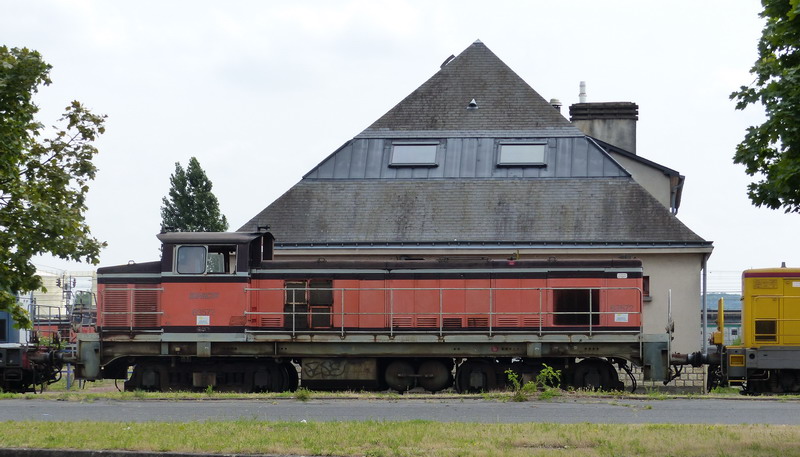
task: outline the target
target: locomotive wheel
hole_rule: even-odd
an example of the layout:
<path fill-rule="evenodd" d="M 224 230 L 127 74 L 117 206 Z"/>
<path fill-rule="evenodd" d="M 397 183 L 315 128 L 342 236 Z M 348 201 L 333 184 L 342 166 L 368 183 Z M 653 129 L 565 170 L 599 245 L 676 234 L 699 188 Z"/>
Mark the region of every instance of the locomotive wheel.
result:
<path fill-rule="evenodd" d="M 497 387 L 496 370 L 491 362 L 480 360 L 476 361 L 472 360 L 468 360 L 460 365 L 456 373 L 456 390 L 460 393 L 468 393 L 487 392 Z"/>
<path fill-rule="evenodd" d="M 296 391 L 299 385 L 299 380 L 297 370 L 295 365 L 288 361 L 286 361 L 281 364 L 285 373 L 286 384 L 284 390 L 293 392 Z"/>
<path fill-rule="evenodd" d="M 271 362 L 253 372 L 253 390 L 259 392 L 280 392 L 288 390 L 289 382 L 288 378 L 289 374 L 285 367 L 281 364 Z"/>
<path fill-rule="evenodd" d="M 385 381 L 390 388 L 400 392 L 404 392 L 409 390 L 415 386 L 415 371 L 413 367 L 409 362 L 401 360 L 393 360 L 387 367 L 385 371 Z"/>
<path fill-rule="evenodd" d="M 612 366 L 606 361 L 599 359 L 586 359 L 577 364 L 575 371 L 573 381 L 573 387 L 580 389 L 597 390 L 610 390 L 615 388 L 618 380 Z"/>
<path fill-rule="evenodd" d="M 428 360 L 420 364 L 418 372 L 419 377 L 418 380 L 420 386 L 431 392 L 436 392 L 444 389 L 449 386 L 452 382 L 451 372 L 447 368 L 443 362 L 438 360 Z"/>

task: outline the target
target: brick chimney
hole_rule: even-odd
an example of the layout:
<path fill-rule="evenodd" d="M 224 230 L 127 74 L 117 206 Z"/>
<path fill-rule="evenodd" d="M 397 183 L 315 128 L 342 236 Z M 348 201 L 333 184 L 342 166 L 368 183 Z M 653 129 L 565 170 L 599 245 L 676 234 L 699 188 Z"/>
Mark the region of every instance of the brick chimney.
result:
<path fill-rule="evenodd" d="M 586 134 L 629 152 L 636 154 L 636 125 L 638 118 L 638 105 L 631 102 L 617 102 L 587 103 L 572 104 L 569 109 L 570 119 L 573 124 Z"/>

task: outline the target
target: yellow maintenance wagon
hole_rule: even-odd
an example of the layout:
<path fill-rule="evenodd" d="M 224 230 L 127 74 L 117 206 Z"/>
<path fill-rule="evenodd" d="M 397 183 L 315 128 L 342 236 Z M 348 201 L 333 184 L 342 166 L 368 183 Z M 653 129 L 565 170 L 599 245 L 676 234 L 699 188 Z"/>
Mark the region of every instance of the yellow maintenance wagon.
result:
<path fill-rule="evenodd" d="M 800 268 L 783 268 L 753 269 L 744 271 L 742 275 L 743 286 L 742 307 L 742 344 L 738 346 L 722 346 L 720 335 L 712 334 L 712 340 L 720 349 L 720 364 L 718 374 L 722 381 L 741 386 L 746 393 L 800 393 Z"/>

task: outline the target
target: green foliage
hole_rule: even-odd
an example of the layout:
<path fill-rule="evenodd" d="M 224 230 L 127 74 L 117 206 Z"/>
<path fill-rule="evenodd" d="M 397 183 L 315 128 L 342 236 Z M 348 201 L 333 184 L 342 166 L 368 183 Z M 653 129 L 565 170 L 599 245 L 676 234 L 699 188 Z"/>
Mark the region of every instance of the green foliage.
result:
<path fill-rule="evenodd" d="M 531 394 L 535 393 L 539 393 L 539 399 L 548 399 L 553 397 L 559 395 L 558 388 L 560 384 L 561 374 L 561 370 L 555 370 L 546 364 L 542 364 L 542 368 L 537 374 L 534 380 L 523 384 L 518 373 L 511 369 L 505 371 L 509 383 L 512 389 L 511 401 L 526 401 Z"/>
<path fill-rule="evenodd" d="M 762 125 L 749 127 L 744 139 L 736 148 L 734 162 L 745 165 L 747 175 L 758 176 L 759 181 L 750 184 L 748 193 L 751 200 L 756 206 L 766 206 L 773 209 L 784 208 L 786 212 L 800 212 L 800 54 L 797 50 L 800 46 L 800 0 L 761 0 L 765 10 L 759 15 L 767 20 L 758 44 L 759 57 L 750 71 L 757 77 L 750 86 L 743 86 L 730 97 L 737 102 L 736 109 L 743 109 L 752 104 L 762 104 L 766 112 L 766 120 Z"/>
<path fill-rule="evenodd" d="M 741 393 L 741 389 L 737 387 L 724 387 L 718 386 L 713 388 L 710 392 L 711 394 L 726 395 L 730 395 L 734 394 L 738 395 Z"/>
<path fill-rule="evenodd" d="M 536 378 L 536 384 L 544 389 L 549 389 L 556 388 L 560 385 L 561 377 L 561 370 L 555 370 L 551 367 L 546 364 L 542 364 L 543 367 L 537 375 Z"/>
<path fill-rule="evenodd" d="M 300 388 L 296 390 L 294 394 L 294 398 L 300 401 L 304 402 L 310 400 L 312 395 L 310 391 L 304 388 Z"/>
<path fill-rule="evenodd" d="M 168 231 L 220 232 L 228 230 L 228 223 L 226 217 L 220 213 L 218 200 L 212 192 L 212 184 L 201 167 L 197 159 L 192 156 L 186 170 L 177 162 L 175 171 L 170 177 L 171 186 L 168 197 L 163 197 L 161 211 L 162 219 L 161 232 Z"/>
<path fill-rule="evenodd" d="M 31 50 L 0 46 L 0 310 L 9 310 L 19 327 L 30 328 L 30 321 L 25 310 L 17 304 L 15 293 L 41 289 L 42 283 L 31 260 L 33 256 L 48 253 L 63 259 L 97 263 L 100 250 L 105 244 L 92 237 L 84 218 L 89 181 L 95 177 L 96 169 L 91 161 L 98 150 L 91 144 L 104 130 L 105 116 L 94 115 L 76 100 L 69 104 L 50 138 L 41 138 L 45 126 L 35 119 L 38 109 L 32 99 L 40 86 L 51 84 L 49 73 L 52 67 L 43 61 L 39 53 Z"/>

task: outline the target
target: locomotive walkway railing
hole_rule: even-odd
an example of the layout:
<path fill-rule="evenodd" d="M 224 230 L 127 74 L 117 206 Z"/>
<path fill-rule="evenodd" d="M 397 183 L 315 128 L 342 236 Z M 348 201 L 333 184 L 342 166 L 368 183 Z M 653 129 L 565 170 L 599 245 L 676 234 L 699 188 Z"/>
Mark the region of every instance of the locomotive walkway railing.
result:
<path fill-rule="evenodd" d="M 641 329 L 641 305 L 643 297 L 641 289 L 634 287 L 590 287 L 586 288 L 315 288 L 311 289 L 277 288 L 245 288 L 246 293 L 271 292 L 280 292 L 287 298 L 285 306 L 292 309 L 281 311 L 247 311 L 244 315 L 258 319 L 264 317 L 274 325 L 254 329 L 250 326 L 246 331 L 252 333 L 282 333 L 291 332 L 292 336 L 305 333 L 338 333 L 343 337 L 348 333 L 385 333 L 391 336 L 404 333 L 431 333 L 440 335 L 486 331 L 490 336 L 502 329 L 502 333 L 524 332 L 529 334 L 532 330 L 541 335 L 546 334 L 585 333 L 589 335 L 607 333 L 639 333 Z M 307 294 L 310 290 L 331 292 L 340 298 L 330 309 L 331 324 L 327 326 L 317 326 L 309 325 L 313 315 L 308 305 Z M 552 291 L 577 291 L 588 291 L 585 310 L 556 311 L 544 309 L 545 295 Z M 414 293 L 423 291 L 438 292 L 438 311 L 397 311 L 396 293 Z M 481 293 L 487 294 L 486 309 L 451 312 L 444 311 L 446 292 Z M 634 309 L 600 311 L 600 304 L 594 301 L 594 291 L 628 291 L 636 294 Z M 361 294 L 365 292 L 382 292 L 386 310 L 382 312 L 348 312 L 347 293 Z M 520 303 L 516 306 L 526 311 L 497 311 L 509 304 L 498 301 L 498 291 L 533 292 L 539 298 L 532 303 Z M 384 316 L 383 325 L 377 328 L 360 329 L 346 326 L 347 319 Z M 638 322 L 623 329 L 601 324 L 602 316 L 612 315 L 617 323 Z M 561 316 L 574 321 L 568 324 L 545 325 L 547 316 Z M 447 326 L 448 321 L 465 318 L 475 325 Z M 339 317 L 338 326 L 332 323 L 334 314 Z M 305 293 L 305 298 L 298 299 L 295 294 Z M 498 325 L 503 322 L 515 325 Z"/>

